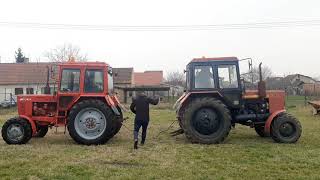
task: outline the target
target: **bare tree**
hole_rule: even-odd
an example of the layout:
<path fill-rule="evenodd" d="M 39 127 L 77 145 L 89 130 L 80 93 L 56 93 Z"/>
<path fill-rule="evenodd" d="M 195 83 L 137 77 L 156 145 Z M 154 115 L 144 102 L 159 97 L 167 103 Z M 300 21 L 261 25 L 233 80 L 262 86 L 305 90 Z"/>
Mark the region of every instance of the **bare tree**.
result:
<path fill-rule="evenodd" d="M 69 61 L 73 59 L 76 61 L 85 61 L 87 60 L 87 56 L 86 54 L 82 54 L 80 53 L 80 49 L 79 47 L 69 43 L 65 43 L 64 45 L 58 46 L 56 48 L 52 49 L 49 51 L 45 52 L 45 55 L 50 61 L 55 62 L 65 62 Z"/>
<path fill-rule="evenodd" d="M 184 86 L 185 84 L 185 79 L 186 81 L 185 74 L 183 72 L 177 71 L 171 71 L 169 72 L 168 72 L 167 76 L 165 82 L 166 80 L 166 83 L 171 85 L 178 86 Z"/>
<path fill-rule="evenodd" d="M 248 71 L 247 73 L 243 75 L 244 79 L 248 82 L 252 82 L 254 83 L 258 82 L 260 77 L 259 72 L 259 68 L 260 67 L 256 66 L 252 68 L 252 71 Z M 266 66 L 262 66 L 262 76 L 263 80 L 267 80 L 266 79 L 273 76 L 273 73 L 270 67 Z"/>

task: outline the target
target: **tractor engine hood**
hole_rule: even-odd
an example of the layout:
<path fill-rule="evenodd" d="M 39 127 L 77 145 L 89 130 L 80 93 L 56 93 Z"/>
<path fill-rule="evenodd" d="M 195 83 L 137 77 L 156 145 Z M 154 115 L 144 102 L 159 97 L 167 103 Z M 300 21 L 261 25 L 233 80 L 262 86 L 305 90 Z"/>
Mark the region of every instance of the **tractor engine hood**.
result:
<path fill-rule="evenodd" d="M 32 116 L 32 114 L 33 102 L 42 103 L 56 103 L 56 96 L 52 95 L 40 95 L 36 94 L 38 95 L 20 95 L 17 97 L 17 101 L 18 111 L 20 115 Z"/>

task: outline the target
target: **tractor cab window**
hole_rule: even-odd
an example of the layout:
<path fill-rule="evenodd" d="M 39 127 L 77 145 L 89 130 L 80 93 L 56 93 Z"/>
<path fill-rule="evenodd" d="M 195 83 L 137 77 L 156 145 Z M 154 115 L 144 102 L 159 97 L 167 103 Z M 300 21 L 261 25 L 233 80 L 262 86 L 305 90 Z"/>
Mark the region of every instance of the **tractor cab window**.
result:
<path fill-rule="evenodd" d="M 98 93 L 103 92 L 103 76 L 104 78 L 103 74 L 103 70 L 86 70 L 85 77 L 84 91 L 88 93 Z"/>
<path fill-rule="evenodd" d="M 80 70 L 78 69 L 64 69 L 62 72 L 61 82 L 60 89 L 61 92 L 79 92 L 80 88 Z"/>
<path fill-rule="evenodd" d="M 219 80 L 219 84 L 220 88 L 238 88 L 238 79 L 236 65 L 219 65 L 218 68 Z"/>
<path fill-rule="evenodd" d="M 215 88 L 213 74 L 213 70 L 212 66 L 195 66 L 194 74 L 195 78 L 195 88 L 200 89 L 202 89 Z"/>

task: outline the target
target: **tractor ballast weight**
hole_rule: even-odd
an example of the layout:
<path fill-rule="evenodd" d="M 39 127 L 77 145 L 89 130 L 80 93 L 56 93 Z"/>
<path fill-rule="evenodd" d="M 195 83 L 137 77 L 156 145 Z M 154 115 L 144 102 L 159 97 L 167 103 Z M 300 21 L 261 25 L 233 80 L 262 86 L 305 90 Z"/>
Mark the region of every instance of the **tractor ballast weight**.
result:
<path fill-rule="evenodd" d="M 187 86 L 186 93 L 177 100 L 175 106 L 180 127 L 190 141 L 196 143 L 212 144 L 221 142 L 227 137 L 232 126 L 239 124 L 246 125 L 255 128 L 258 135 L 263 137 L 270 136 L 277 142 L 284 143 L 292 143 L 297 142 L 301 135 L 301 126 L 299 121 L 295 117 L 285 112 L 285 92 L 278 90 L 266 90 L 266 86 L 262 76 L 262 64 L 259 65 L 260 76 L 257 90 L 246 90 L 240 80 L 239 60 L 235 57 L 223 57 L 221 58 L 201 58 L 192 60 L 187 66 L 186 74 L 187 78 Z"/>
<path fill-rule="evenodd" d="M 33 137 L 44 137 L 48 131 L 48 127 L 67 127 L 70 135 L 77 143 L 88 145 L 104 144 L 115 135 L 117 134 L 121 127 L 123 119 L 119 100 L 113 93 L 113 80 L 112 69 L 108 64 L 100 62 L 86 62 L 80 63 L 72 62 L 58 64 L 59 70 L 59 75 L 56 81 L 58 89 L 51 94 L 35 95 L 22 95 L 17 97 L 18 109 L 19 116 L 8 120 L 2 127 L 2 138 L 9 144 L 25 144 Z M 45 88 L 47 93 L 50 93 L 49 84 L 49 66 L 48 68 L 47 83 Z"/>

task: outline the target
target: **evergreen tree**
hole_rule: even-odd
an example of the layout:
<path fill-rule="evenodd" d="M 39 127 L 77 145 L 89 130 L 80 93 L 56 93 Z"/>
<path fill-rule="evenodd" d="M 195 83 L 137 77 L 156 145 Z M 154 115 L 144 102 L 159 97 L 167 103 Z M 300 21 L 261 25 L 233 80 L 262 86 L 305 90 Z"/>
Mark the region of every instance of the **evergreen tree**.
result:
<path fill-rule="evenodd" d="M 15 59 L 16 57 L 16 63 L 24 63 L 25 59 L 24 55 L 23 54 L 21 48 L 18 48 L 18 51 L 14 52 L 16 53 Z"/>

